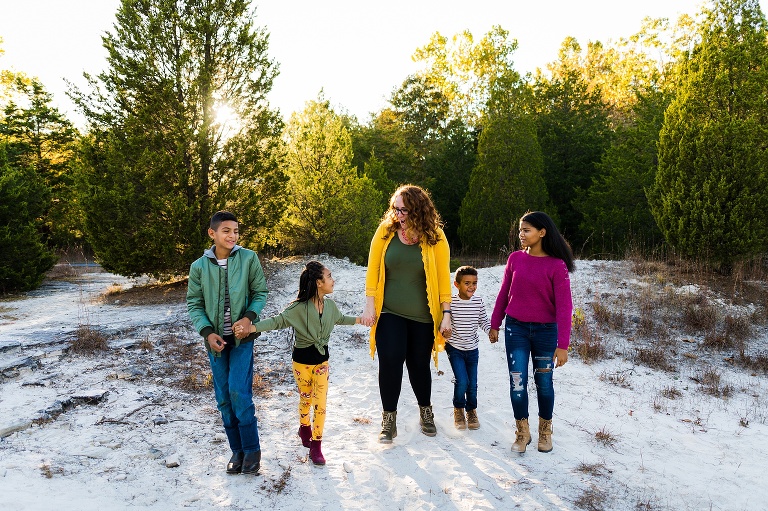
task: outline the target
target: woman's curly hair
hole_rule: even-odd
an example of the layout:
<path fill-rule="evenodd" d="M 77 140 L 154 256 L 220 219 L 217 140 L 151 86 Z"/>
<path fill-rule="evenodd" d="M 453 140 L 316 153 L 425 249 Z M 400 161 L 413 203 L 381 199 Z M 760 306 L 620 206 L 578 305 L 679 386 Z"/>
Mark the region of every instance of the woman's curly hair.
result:
<path fill-rule="evenodd" d="M 427 191 L 416 185 L 407 184 L 401 186 L 394 192 L 389 201 L 390 207 L 384 214 L 380 224 L 387 226 L 387 237 L 401 227 L 394 208 L 395 201 L 398 196 L 402 197 L 404 207 L 408 210 L 405 220 L 405 230 L 407 236 L 413 238 L 418 237 L 419 241 L 424 241 L 431 245 L 436 245 L 441 238 L 437 230 L 442 228 L 442 222 Z"/>

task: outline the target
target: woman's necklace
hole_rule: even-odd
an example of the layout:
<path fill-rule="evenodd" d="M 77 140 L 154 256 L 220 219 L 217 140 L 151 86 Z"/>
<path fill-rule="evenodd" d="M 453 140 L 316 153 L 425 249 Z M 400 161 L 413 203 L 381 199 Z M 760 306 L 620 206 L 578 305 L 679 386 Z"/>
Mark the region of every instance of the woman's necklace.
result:
<path fill-rule="evenodd" d="M 406 233 L 405 229 L 402 226 L 399 230 L 400 238 L 403 243 L 407 245 L 413 245 L 419 242 L 419 238 L 418 237 L 414 238 L 409 238 Z"/>

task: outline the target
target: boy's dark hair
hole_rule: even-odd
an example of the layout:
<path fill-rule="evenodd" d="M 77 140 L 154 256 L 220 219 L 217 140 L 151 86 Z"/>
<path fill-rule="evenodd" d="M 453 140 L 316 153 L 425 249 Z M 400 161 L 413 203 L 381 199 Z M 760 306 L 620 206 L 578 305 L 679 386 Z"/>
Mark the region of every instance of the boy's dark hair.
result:
<path fill-rule="evenodd" d="M 309 261 L 302 272 L 300 277 L 299 290 L 295 301 L 300 302 L 306 302 L 318 295 L 317 280 L 323 280 L 323 271 L 325 268 L 319 261 Z"/>
<path fill-rule="evenodd" d="M 460 283 L 462 277 L 466 275 L 477 276 L 478 274 L 476 269 L 473 266 L 465 265 L 458 268 L 455 273 L 455 282 Z"/>
<path fill-rule="evenodd" d="M 222 210 L 213 214 L 210 220 L 209 226 L 212 230 L 216 231 L 222 222 L 227 221 L 233 221 L 239 223 L 237 219 L 234 214 L 228 211 Z"/>
<path fill-rule="evenodd" d="M 575 271 L 574 256 L 570 246 L 558 230 L 553 220 L 545 213 L 537 211 L 533 212 L 529 211 L 521 217 L 520 222 L 524 221 L 528 223 L 538 230 L 546 229 L 546 234 L 542 239 L 542 249 L 547 255 L 558 258 L 564 261 L 569 272 Z"/>

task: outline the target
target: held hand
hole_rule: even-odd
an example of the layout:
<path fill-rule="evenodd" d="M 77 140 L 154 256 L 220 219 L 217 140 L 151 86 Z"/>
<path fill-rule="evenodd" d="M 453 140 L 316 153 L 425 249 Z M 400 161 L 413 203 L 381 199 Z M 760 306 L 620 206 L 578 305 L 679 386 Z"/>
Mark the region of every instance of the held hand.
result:
<path fill-rule="evenodd" d="M 360 323 L 368 327 L 372 327 L 375 323 L 377 319 L 376 317 L 375 308 L 373 301 L 373 297 L 368 297 L 364 311 L 360 319 Z"/>
<path fill-rule="evenodd" d="M 490 329 L 489 334 L 489 340 L 491 343 L 495 343 L 498 341 L 499 335 L 499 330 Z"/>
<path fill-rule="evenodd" d="M 567 363 L 568 357 L 568 353 L 566 349 L 556 348 L 553 359 L 554 365 L 555 363 L 555 368 L 563 366 Z"/>
<path fill-rule="evenodd" d="M 251 331 L 251 320 L 245 317 L 233 324 L 233 332 L 236 338 L 242 339 L 250 335 Z"/>
<path fill-rule="evenodd" d="M 441 322 L 439 331 L 446 339 L 451 337 L 452 333 L 452 328 L 450 316 L 449 314 L 444 314 Z"/>
<path fill-rule="evenodd" d="M 210 333 L 207 338 L 207 341 L 212 350 L 218 353 L 222 352 L 226 344 L 226 343 L 222 337 L 214 333 Z"/>

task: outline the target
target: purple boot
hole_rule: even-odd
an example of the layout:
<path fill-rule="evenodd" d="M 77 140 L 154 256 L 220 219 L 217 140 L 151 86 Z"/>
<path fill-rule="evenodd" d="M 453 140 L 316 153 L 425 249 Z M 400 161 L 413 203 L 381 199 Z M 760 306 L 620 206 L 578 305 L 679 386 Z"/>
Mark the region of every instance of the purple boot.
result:
<path fill-rule="evenodd" d="M 298 436 L 301 438 L 303 446 L 309 448 L 310 446 L 310 442 L 312 434 L 311 426 L 300 425 L 299 431 L 298 432 Z"/>
<path fill-rule="evenodd" d="M 309 457 L 314 465 L 325 465 L 326 461 L 321 451 L 321 440 L 311 440 L 310 445 Z"/>

